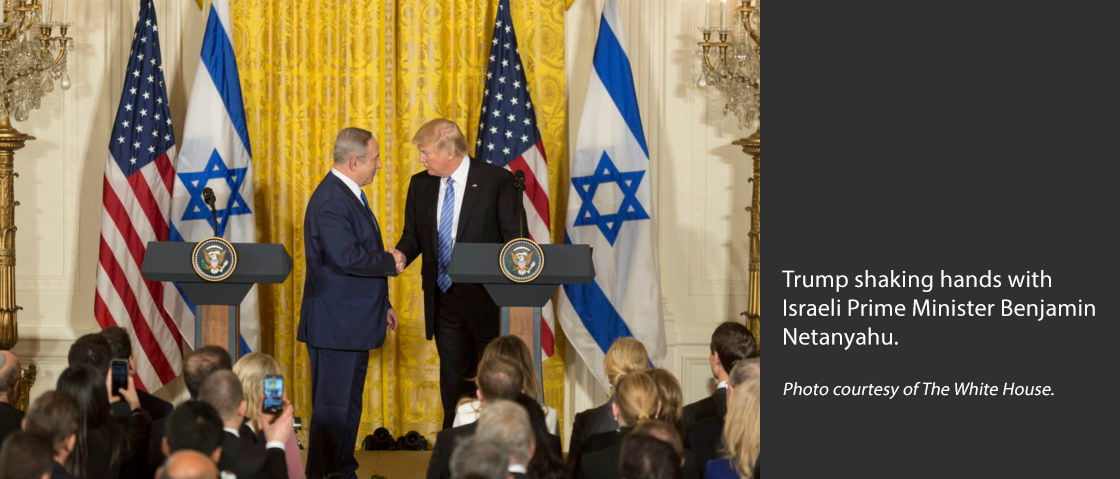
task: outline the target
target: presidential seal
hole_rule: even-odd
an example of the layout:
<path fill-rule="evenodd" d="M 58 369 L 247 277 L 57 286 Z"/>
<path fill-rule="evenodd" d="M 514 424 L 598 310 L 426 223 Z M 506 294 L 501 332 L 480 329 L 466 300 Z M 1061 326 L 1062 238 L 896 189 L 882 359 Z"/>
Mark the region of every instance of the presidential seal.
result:
<path fill-rule="evenodd" d="M 195 247 L 192 254 L 192 264 L 195 271 L 204 280 L 216 282 L 227 279 L 235 270 L 237 263 L 237 254 L 232 244 L 223 238 L 217 237 L 210 237 L 199 242 Z"/>
<path fill-rule="evenodd" d="M 498 260 L 500 269 L 504 276 L 514 282 L 523 283 L 531 282 L 538 277 L 543 270 L 544 256 L 541 247 L 531 239 L 519 238 L 506 243 L 500 251 Z"/>

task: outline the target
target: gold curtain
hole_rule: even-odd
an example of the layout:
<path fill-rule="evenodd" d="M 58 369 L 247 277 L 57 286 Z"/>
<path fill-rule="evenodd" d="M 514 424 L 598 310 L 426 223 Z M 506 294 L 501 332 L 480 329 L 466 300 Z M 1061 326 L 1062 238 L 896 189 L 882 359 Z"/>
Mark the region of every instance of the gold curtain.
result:
<path fill-rule="evenodd" d="M 254 157 L 258 237 L 260 242 L 283 243 L 294 259 L 293 273 L 284 284 L 261 286 L 262 349 L 276 357 L 289 380 L 288 394 L 306 425 L 311 415 L 309 364 L 305 346 L 295 340 L 305 274 L 302 222 L 306 203 L 313 190 L 330 168 L 333 137 L 341 127 L 358 126 L 371 130 L 380 141 L 384 170 L 365 191 L 382 226 L 385 243 L 392 245 L 399 238 L 409 177 L 420 169 L 410 137 L 428 118 L 445 117 L 456 121 L 474 143 L 497 0 L 387 0 L 364 2 L 345 0 L 233 0 L 231 7 L 234 41 Z M 390 282 L 391 299 L 402 320 L 398 331 L 388 337 L 383 347 L 371 353 L 359 439 L 382 425 L 397 436 L 414 429 L 433 441 L 442 419 L 436 348 L 425 336 L 419 260 Z M 512 15 L 549 163 L 554 241 L 561 240 L 562 206 L 566 204 L 567 157 L 563 27 L 565 0 L 514 1 Z M 556 355 L 545 363 L 546 403 L 560 410 L 563 404 L 563 337 L 557 338 Z"/>

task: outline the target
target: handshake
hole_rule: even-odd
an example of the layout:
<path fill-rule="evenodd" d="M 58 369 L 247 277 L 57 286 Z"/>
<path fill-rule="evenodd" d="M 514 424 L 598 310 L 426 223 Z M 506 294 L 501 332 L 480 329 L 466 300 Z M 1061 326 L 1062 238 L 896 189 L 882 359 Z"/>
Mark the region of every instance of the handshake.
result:
<path fill-rule="evenodd" d="M 396 249 L 389 246 L 385 251 L 389 253 L 394 257 L 396 269 L 396 273 L 399 274 L 404 270 L 407 263 L 407 259 L 403 253 Z"/>

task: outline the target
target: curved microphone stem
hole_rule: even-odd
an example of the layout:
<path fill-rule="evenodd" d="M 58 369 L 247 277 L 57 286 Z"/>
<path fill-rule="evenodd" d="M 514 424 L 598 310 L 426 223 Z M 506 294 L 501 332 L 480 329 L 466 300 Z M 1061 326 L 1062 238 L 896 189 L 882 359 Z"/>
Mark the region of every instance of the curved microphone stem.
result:
<path fill-rule="evenodd" d="M 518 216 L 520 228 L 520 237 L 524 238 L 526 237 L 525 226 L 525 215 L 523 209 L 523 193 L 525 189 L 525 175 L 523 171 L 518 170 L 514 172 L 514 185 L 516 193 L 516 212 Z"/>

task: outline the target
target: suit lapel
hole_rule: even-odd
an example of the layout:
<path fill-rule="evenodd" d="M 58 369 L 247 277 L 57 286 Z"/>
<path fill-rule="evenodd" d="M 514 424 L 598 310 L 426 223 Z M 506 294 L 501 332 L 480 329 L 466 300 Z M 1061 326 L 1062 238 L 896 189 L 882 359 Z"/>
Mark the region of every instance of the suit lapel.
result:
<path fill-rule="evenodd" d="M 460 241 L 472 212 L 475 210 L 474 205 L 477 201 L 479 196 L 478 185 L 480 181 L 481 172 L 478 164 L 472 162 L 468 171 L 467 184 L 462 185 L 463 203 L 460 211 L 456 234 L 456 243 Z M 472 161 L 469 157 L 466 161 Z"/>
<path fill-rule="evenodd" d="M 328 172 L 327 176 L 331 178 L 344 195 L 349 198 L 352 204 L 357 206 L 358 210 L 365 212 L 365 216 L 373 228 L 377 236 L 379 245 L 381 241 L 381 232 L 378 224 L 371 210 L 364 205 L 360 199 L 356 197 L 351 189 L 340 179 L 332 172 Z"/>
<path fill-rule="evenodd" d="M 431 238 L 430 243 L 433 252 L 438 255 L 438 217 L 440 209 L 439 200 L 439 191 L 442 178 L 432 176 L 428 176 L 427 179 L 428 190 L 423 193 L 427 199 L 427 203 L 431 205 L 426 214 L 426 222 L 432 234 L 428 235 Z"/>

